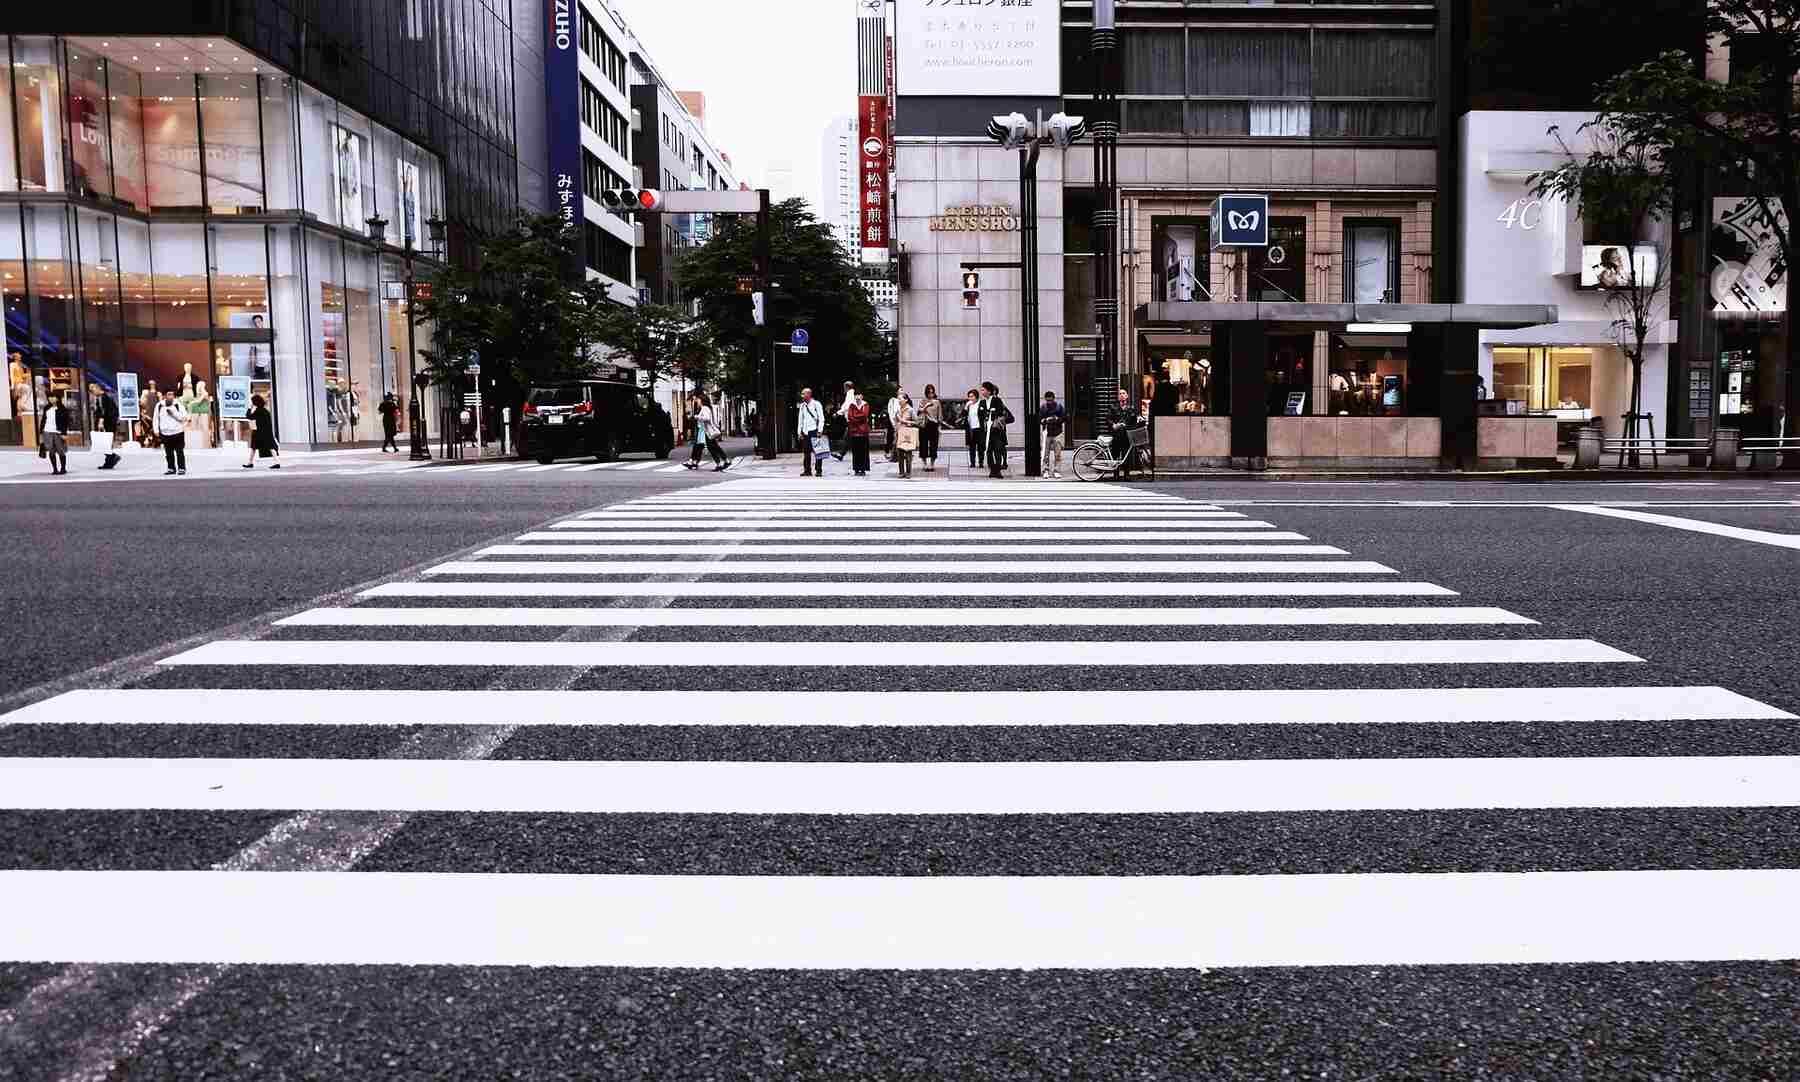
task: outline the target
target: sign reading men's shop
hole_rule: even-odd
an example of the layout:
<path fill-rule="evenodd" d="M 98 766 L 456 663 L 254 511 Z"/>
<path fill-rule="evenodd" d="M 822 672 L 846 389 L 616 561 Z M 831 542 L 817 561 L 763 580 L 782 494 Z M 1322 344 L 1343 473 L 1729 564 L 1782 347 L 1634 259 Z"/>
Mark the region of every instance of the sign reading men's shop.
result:
<path fill-rule="evenodd" d="M 1268 195 L 1222 194 L 1212 202 L 1209 234 L 1212 248 L 1231 247 L 1266 248 L 1270 245 Z"/>
<path fill-rule="evenodd" d="M 943 214 L 929 218 L 929 230 L 934 231 L 967 231 L 998 232 L 1017 231 L 1020 227 L 1020 219 L 1012 208 L 1002 205 L 969 205 L 946 207 Z"/>
<path fill-rule="evenodd" d="M 548 145 L 548 175 L 550 203 L 554 212 L 567 225 L 579 230 L 584 220 L 581 184 L 582 166 L 579 99 L 580 80 L 576 21 L 576 0 L 543 0 L 546 4 L 545 41 L 546 132 Z"/>

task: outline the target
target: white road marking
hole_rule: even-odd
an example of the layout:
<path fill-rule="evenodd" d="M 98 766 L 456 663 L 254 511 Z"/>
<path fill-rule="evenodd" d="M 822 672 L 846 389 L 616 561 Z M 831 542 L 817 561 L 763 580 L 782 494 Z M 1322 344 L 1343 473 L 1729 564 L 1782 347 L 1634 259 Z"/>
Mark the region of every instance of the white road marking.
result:
<path fill-rule="evenodd" d="M 1782 960 L 1800 956 L 1800 870 L 1671 871 L 1216 876 L 716 876 L 167 871 L 0 871 L 9 918 L 0 923 L 0 959 L 25 962 L 688 967 L 840 969 L 1147 968 Z"/>
<path fill-rule="evenodd" d="M 1182 666 L 1417 665 L 1632 663 L 1642 659 L 1588 639 L 1370 640 L 1070 642 L 1036 641 L 1029 644 L 947 641 L 869 642 L 732 642 L 726 650 L 717 643 L 352 640 L 338 641 L 270 640 L 216 640 L 161 660 L 160 665 L 275 666 L 279 665 L 524 667 L 589 666 L 600 668 L 657 667 L 952 667 L 1155 667 L 1172 671 Z"/>
<path fill-rule="evenodd" d="M 764 555 L 801 556 L 908 556 L 931 557 L 958 554 L 1197 556 L 1201 555 L 1346 556 L 1346 550 L 1329 545 L 1264 543 L 1248 544 L 1227 543 L 1137 544 L 1037 542 L 1023 544 L 975 543 L 954 546 L 901 544 L 887 545 L 820 543 L 771 544 L 707 543 L 675 538 L 660 544 L 601 544 L 553 534 L 545 534 L 553 543 L 492 545 L 476 551 L 475 556 L 557 556 L 561 555 L 632 556 L 663 556 L 668 557 L 718 555 L 752 558 Z"/>
<path fill-rule="evenodd" d="M 591 727 L 629 726 L 1004 727 L 1121 725 L 1159 726 L 1648 722 L 1793 721 L 1797 715 L 1717 686 L 1574 686 L 1570 687 L 1064 691 L 932 691 L 929 711 L 907 696 L 845 695 L 834 692 L 748 691 L 391 690 L 139 688 L 75 690 L 0 716 L 3 724 L 336 725 L 484 725 L 503 717 L 509 725 Z"/>
<path fill-rule="evenodd" d="M 574 467 L 570 472 L 589 472 L 608 469 L 616 469 L 626 464 L 621 461 L 615 460 L 604 462 L 587 464 Z"/>
<path fill-rule="evenodd" d="M 1195 814 L 1504 809 L 1800 807 L 1800 756 L 1733 757 L 1447 758 L 1058 762 L 802 762 L 64 758 L 0 758 L 0 808 L 16 810 L 278 810 L 594 814 L 914 815 Z"/>
<path fill-rule="evenodd" d="M 372 598 L 679 597 L 719 598 L 734 597 L 767 597 L 790 598 L 810 596 L 780 582 L 452 582 L 440 580 L 384 584 L 359 593 L 359 597 Z M 1455 597 L 1457 592 L 1426 582 L 1353 582 L 1335 581 L 1253 582 L 1135 581 L 1130 581 L 1128 594 L 1133 598 L 1162 597 Z M 1025 582 L 1001 580 L 982 584 L 983 597 L 1093 597 L 1119 599 L 1122 591 L 1118 582 Z M 855 598 L 900 597 L 913 599 L 932 591 L 914 582 L 869 581 L 856 584 Z M 823 596 L 834 588 L 811 583 L 812 596 Z"/>
<path fill-rule="evenodd" d="M 928 577 L 1047 574 L 1135 575 L 1172 574 L 1397 574 L 1392 568 L 1368 561 L 1143 560 L 1017 561 L 954 560 L 880 561 L 819 560 L 691 561 L 451 561 L 425 570 L 427 575 L 493 575 L 538 576 L 544 575 L 633 576 L 677 574 L 706 575 L 778 574 L 796 578 L 841 580 L 853 575 L 898 574 Z M 1131 583 L 1115 582 L 1113 590 L 1128 593 Z"/>
<path fill-rule="evenodd" d="M 527 467 L 519 472 L 528 473 L 547 472 L 574 468 L 575 464 L 569 463 L 551 463 L 531 466 Z"/>
<path fill-rule="evenodd" d="M 1657 525 L 1675 529 L 1784 548 L 1800 550 L 1800 534 L 1788 534 L 1709 522 L 1700 520 L 1585 504 L 1567 504 L 1558 506 L 1563 510 Z"/>
<path fill-rule="evenodd" d="M 1076 537 L 1103 532 L 1123 540 L 1153 537 L 1145 531 L 1240 530 L 1272 530 L 1273 523 L 1240 518 L 1191 520 L 1135 520 L 1125 523 L 1105 518 L 1033 519 L 980 522 L 964 522 L 906 518 L 856 519 L 840 522 L 824 517 L 811 521 L 790 516 L 774 519 L 717 516 L 670 517 L 621 517 L 602 519 L 584 518 L 551 523 L 550 530 L 590 531 L 595 536 L 627 536 L 603 532 L 626 529 L 669 531 L 692 532 L 696 527 L 746 531 L 792 529 L 826 530 L 845 536 L 863 536 L 865 531 L 906 529 L 913 536 L 941 536 L 947 539 L 973 531 L 998 531 L 990 536 L 1015 538 L 1023 532 L 1050 531 Z"/>
<path fill-rule="evenodd" d="M 852 608 L 733 608 L 413 607 L 393 608 L 371 607 L 316 608 L 275 621 L 277 626 L 422 627 L 504 627 L 652 626 L 663 627 L 801 627 L 848 622 L 858 626 L 1033 627 L 1082 626 L 1294 626 L 1535 625 L 1535 621 L 1500 608 L 1467 606 L 1359 607 L 1074 608 L 979 608 L 934 606 L 926 608 L 872 608 L 860 605 Z"/>
<path fill-rule="evenodd" d="M 940 529 L 933 524 L 921 524 L 913 529 L 875 529 L 860 524 L 849 529 L 818 526 L 808 529 L 765 528 L 743 529 L 738 524 L 697 529 L 660 524 L 660 529 L 618 531 L 614 528 L 580 523 L 570 526 L 558 523 L 550 531 L 521 534 L 515 540 L 529 542 L 661 541 L 665 542 L 770 541 L 816 542 L 846 540 L 862 542 L 942 542 L 1173 541 L 1209 542 L 1214 541 L 1307 541 L 1306 534 L 1268 530 L 1191 532 L 1185 528 L 1165 531 L 1101 529 L 1024 530 L 1014 529 L 977 532 L 971 527 Z M 1219 523 L 1222 527 L 1242 524 Z"/>
<path fill-rule="evenodd" d="M 576 520 L 604 523 L 616 520 L 658 520 L 673 523 L 752 520 L 778 522 L 800 520 L 853 523 L 865 519 L 914 521 L 943 520 L 979 524 L 985 520 L 1000 520 L 992 524 L 1009 525 L 1015 520 L 1056 523 L 1062 519 L 1045 517 L 1058 509 L 920 508 L 844 509 L 792 510 L 774 506 L 735 510 L 707 507 L 684 510 L 645 507 L 635 502 L 600 511 L 584 513 Z M 1067 511 L 1067 519 L 1101 517 L 1133 525 L 1142 522 L 1193 524 L 1215 520 L 1245 520 L 1246 515 L 1230 511 L 1173 509 L 1149 511 L 1082 508 Z"/>
<path fill-rule="evenodd" d="M 638 471 L 654 469 L 664 465 L 663 460 L 653 459 L 648 461 L 631 463 L 622 467 L 623 470 L 630 471 Z"/>

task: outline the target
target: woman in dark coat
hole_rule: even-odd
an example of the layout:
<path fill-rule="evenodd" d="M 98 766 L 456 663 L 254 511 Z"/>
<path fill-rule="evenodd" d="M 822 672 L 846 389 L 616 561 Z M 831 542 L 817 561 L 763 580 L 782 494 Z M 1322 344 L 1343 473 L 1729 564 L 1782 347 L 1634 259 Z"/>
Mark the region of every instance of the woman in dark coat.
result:
<path fill-rule="evenodd" d="M 1000 399 L 997 386 L 991 382 L 985 382 L 981 385 L 986 394 L 980 401 L 980 415 L 985 437 L 985 452 L 991 478 L 1000 478 L 1007 464 L 1007 438 L 1006 427 L 1014 421 L 1013 415 Z"/>
<path fill-rule="evenodd" d="M 273 457 L 277 460 L 270 468 L 281 469 L 279 448 L 274 435 L 273 418 L 262 395 L 253 395 L 251 399 L 252 407 L 248 418 L 254 425 L 249 459 L 242 468 L 254 468 L 255 457 Z"/>

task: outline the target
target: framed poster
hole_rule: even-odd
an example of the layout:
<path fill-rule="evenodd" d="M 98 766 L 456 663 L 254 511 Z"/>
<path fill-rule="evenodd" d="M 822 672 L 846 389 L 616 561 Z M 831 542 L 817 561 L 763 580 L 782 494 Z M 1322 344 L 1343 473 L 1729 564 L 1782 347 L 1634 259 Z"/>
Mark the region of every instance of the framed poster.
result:
<path fill-rule="evenodd" d="M 1304 416 L 1307 392 L 1290 392 L 1286 398 L 1284 412 L 1285 416 Z"/>
<path fill-rule="evenodd" d="M 247 418 L 249 410 L 251 390 L 249 376 L 220 376 L 217 385 L 221 420 L 241 420 Z"/>
<path fill-rule="evenodd" d="M 411 248 L 419 248 L 422 233 L 421 228 L 419 186 L 419 171 L 416 164 L 404 161 L 397 161 L 397 224 L 402 245 Z"/>
<path fill-rule="evenodd" d="M 1152 219 L 1152 264 L 1153 294 L 1156 300 L 1168 302 L 1210 300 L 1209 223 L 1205 217 L 1157 217 Z"/>
<path fill-rule="evenodd" d="M 329 129 L 333 151 L 331 159 L 334 199 L 340 226 L 364 233 L 368 232 L 363 208 L 361 170 L 362 154 L 362 136 L 337 124 L 330 124 Z"/>
<path fill-rule="evenodd" d="M 139 400 L 140 398 L 138 373 L 120 372 L 116 374 L 118 394 L 118 406 L 120 419 L 125 421 L 140 420 Z"/>

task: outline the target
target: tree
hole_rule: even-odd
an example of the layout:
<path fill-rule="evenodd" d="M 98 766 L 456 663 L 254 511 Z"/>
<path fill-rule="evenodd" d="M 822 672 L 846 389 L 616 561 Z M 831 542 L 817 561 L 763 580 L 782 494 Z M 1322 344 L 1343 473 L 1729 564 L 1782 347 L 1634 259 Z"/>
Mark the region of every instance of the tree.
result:
<path fill-rule="evenodd" d="M 1667 319 L 1670 252 L 1651 237 L 1672 213 L 1675 196 L 1674 182 L 1661 146 L 1634 140 L 1634 133 L 1603 118 L 1583 124 L 1577 131 L 1592 141 L 1586 156 L 1577 158 L 1556 126 L 1549 128 L 1568 158 L 1560 168 L 1531 177 L 1532 195 L 1577 202 L 1585 220 L 1627 240 L 1623 261 L 1600 272 L 1607 307 L 1617 315 L 1612 325 L 1614 337 L 1631 364 L 1632 382 L 1624 435 L 1628 440 L 1639 436 L 1638 422 L 1643 413 L 1642 380 L 1646 343 L 1656 324 Z M 1635 466 L 1639 458 L 1634 446 L 1630 457 Z"/>
<path fill-rule="evenodd" d="M 778 350 L 778 380 L 788 391 L 804 385 L 822 389 L 847 379 L 863 385 L 881 377 L 886 353 L 872 304 L 829 226 L 815 219 L 803 199 L 791 199 L 770 208 L 772 290 L 766 299 L 766 317 L 777 340 L 785 340 L 795 327 L 806 327 L 811 339 L 810 352 L 797 357 Z M 679 257 L 676 272 L 685 294 L 699 301 L 701 317 L 712 329 L 714 339 L 729 357 L 721 382 L 734 394 L 754 394 L 755 371 L 748 352 L 755 335 L 750 298 L 738 291 L 738 279 L 754 273 L 755 218 L 751 215 L 721 216 L 713 239 Z"/>
<path fill-rule="evenodd" d="M 594 362 L 585 335 L 590 322 L 587 310 L 597 301 L 592 290 L 582 287 L 578 269 L 583 265 L 576 233 L 555 215 L 521 216 L 513 229 L 488 239 L 482 246 L 482 271 L 497 287 L 492 321 L 494 336 L 487 351 L 495 362 L 507 365 L 520 385 L 582 376 Z"/>
<path fill-rule="evenodd" d="M 1761 225 L 1775 237 L 1786 267 L 1800 266 L 1791 223 L 1800 207 L 1800 110 L 1796 109 L 1795 86 L 1800 74 L 1800 0 L 1712 0 L 1707 9 L 1706 30 L 1709 40 L 1731 42 L 1734 60 L 1729 83 L 1708 79 L 1704 59 L 1691 52 L 1671 51 L 1603 82 L 1600 87 L 1598 122 L 1616 127 L 1627 144 L 1655 148 L 1664 162 L 1682 162 L 1717 173 L 1723 191 L 1755 201 L 1761 212 Z M 1790 432 L 1800 417 L 1800 337 L 1791 321 L 1786 338 L 1786 400 L 1784 404 Z M 1800 466 L 1800 454 L 1788 453 L 1787 466 Z"/>
<path fill-rule="evenodd" d="M 625 305 L 606 300 L 602 292 L 598 298 L 591 298 L 585 310 L 584 338 L 600 349 L 624 357 L 641 370 L 653 372 L 658 378 L 682 379 L 698 386 L 722 381 L 724 374 L 724 355 L 708 322 L 692 318 L 683 307 L 655 304 Z M 583 287 L 591 293 L 600 287 L 596 281 Z"/>
<path fill-rule="evenodd" d="M 471 273 L 456 267 L 449 267 L 428 279 L 424 297 L 416 296 L 410 304 L 414 324 L 431 326 L 432 348 L 425 351 L 428 363 L 424 373 L 434 386 L 461 385 L 470 364 L 474 363 L 493 340 L 494 311 L 492 305 L 480 300 L 478 283 Z"/>

